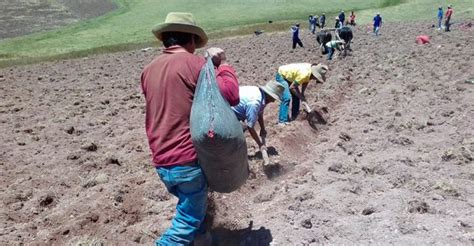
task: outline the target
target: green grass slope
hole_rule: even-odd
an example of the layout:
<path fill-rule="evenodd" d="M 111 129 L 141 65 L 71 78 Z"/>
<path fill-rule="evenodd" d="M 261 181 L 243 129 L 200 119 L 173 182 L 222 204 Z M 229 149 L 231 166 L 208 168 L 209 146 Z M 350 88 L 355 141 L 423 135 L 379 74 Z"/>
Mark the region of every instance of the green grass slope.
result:
<path fill-rule="evenodd" d="M 287 29 L 291 21 L 299 21 L 306 25 L 307 15 L 314 14 L 328 13 L 328 22 L 332 25 L 334 15 L 342 8 L 349 14 L 350 10 L 356 10 L 358 23 L 369 23 L 374 13 L 379 10 L 386 21 L 405 21 L 435 18 L 438 5 L 446 6 L 448 2 L 439 0 L 330 0 L 301 0 L 297 1 L 285 0 L 175 0 L 171 1 L 155 0 L 114 0 L 119 6 L 118 10 L 97 18 L 52 31 L 34 34 L 0 41 L 0 66 L 4 66 L 53 59 L 80 56 L 96 53 L 128 49 L 151 44 L 155 41 L 150 29 L 157 23 L 164 21 L 166 14 L 172 11 L 179 11 L 192 12 L 200 25 L 214 38 L 223 36 L 249 34 L 255 29 L 259 28 L 270 31 Z M 455 9 L 454 19 L 464 16 L 473 16 L 473 0 L 454 0 L 449 2 L 453 4 Z M 268 20 L 273 20 L 274 24 L 268 24 Z"/>

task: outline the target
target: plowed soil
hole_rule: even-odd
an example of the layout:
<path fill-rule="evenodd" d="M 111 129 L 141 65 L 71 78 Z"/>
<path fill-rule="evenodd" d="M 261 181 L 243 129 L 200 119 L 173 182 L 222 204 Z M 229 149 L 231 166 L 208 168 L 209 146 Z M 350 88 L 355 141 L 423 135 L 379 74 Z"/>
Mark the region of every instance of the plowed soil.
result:
<path fill-rule="evenodd" d="M 338 57 L 328 63 L 320 53 L 313 36 L 303 29 L 301 35 L 305 48 L 291 49 L 291 33 L 275 33 L 213 41 L 208 45 L 225 48 L 230 63 L 235 65 L 242 85 L 263 84 L 273 77 L 279 65 L 294 62 L 323 62 L 331 67 L 325 84 L 310 84 L 306 97 L 315 108 L 327 107 L 326 124 L 311 128 L 303 115 L 290 125 L 283 127 L 276 126 L 278 107 L 270 104 L 265 111 L 268 133 L 269 154 L 275 165 L 265 169 L 252 139 L 248 138 L 251 175 L 247 183 L 236 192 L 229 194 L 211 194 L 213 220 L 212 232 L 216 245 L 299 245 L 322 244 L 474 244 L 474 167 L 472 162 L 474 147 L 474 85 L 464 81 L 474 76 L 473 29 L 456 25 L 450 33 L 435 31 L 430 23 L 398 24 L 385 24 L 378 38 L 366 33 L 367 27 L 356 27 L 352 56 Z M 134 51 L 35 65 L 0 69 L 0 161 L 1 169 L 0 244 L 25 244 L 61 245 L 83 243 L 104 243 L 108 245 L 150 244 L 168 227 L 173 216 L 176 199 L 168 194 L 152 167 L 144 129 L 144 99 L 139 88 L 141 68 L 161 52 L 159 48 L 146 51 Z M 421 34 L 432 35 L 431 44 L 417 45 L 414 38 Z"/>

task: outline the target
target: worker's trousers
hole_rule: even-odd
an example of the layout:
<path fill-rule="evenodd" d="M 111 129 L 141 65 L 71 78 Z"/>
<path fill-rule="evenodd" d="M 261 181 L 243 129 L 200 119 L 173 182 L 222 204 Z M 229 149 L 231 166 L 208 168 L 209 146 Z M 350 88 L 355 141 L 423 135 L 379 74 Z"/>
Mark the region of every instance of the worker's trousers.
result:
<path fill-rule="evenodd" d="M 291 93 L 289 89 L 289 84 L 284 78 L 281 74 L 277 73 L 274 79 L 284 87 L 284 91 L 281 98 L 279 113 L 279 123 L 285 123 L 290 121 L 289 110 L 290 104 L 290 100 L 292 104 L 291 113 L 291 119 L 294 120 L 298 115 L 300 107 L 300 99 L 296 96 Z"/>
<path fill-rule="evenodd" d="M 172 226 L 163 234 L 161 238 L 156 240 L 155 245 L 160 246 L 190 245 L 198 233 L 205 233 L 205 229 L 203 223 L 206 214 L 208 187 L 206 179 L 200 166 L 196 163 L 195 165 L 187 166 L 182 166 L 162 167 L 156 168 L 157 172 L 168 191 L 179 199 L 176 208 L 176 214 L 172 222 Z"/>

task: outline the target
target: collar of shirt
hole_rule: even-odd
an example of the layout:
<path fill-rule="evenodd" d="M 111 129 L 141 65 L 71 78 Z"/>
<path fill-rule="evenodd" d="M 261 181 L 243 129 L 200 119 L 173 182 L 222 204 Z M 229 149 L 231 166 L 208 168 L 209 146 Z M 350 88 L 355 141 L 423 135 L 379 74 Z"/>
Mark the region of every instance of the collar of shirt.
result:
<path fill-rule="evenodd" d="M 164 53 L 171 54 L 180 53 L 189 52 L 186 49 L 181 46 L 177 45 L 172 45 L 174 46 L 171 46 L 167 48 L 166 47 L 164 51 L 162 52 Z"/>

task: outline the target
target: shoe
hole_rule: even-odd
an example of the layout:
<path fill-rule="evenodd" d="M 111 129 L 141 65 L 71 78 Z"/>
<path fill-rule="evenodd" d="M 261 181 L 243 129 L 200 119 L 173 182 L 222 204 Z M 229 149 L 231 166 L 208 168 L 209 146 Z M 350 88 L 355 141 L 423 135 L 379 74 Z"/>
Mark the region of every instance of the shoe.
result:
<path fill-rule="evenodd" d="M 290 125 L 290 122 L 279 122 L 277 125 L 277 126 L 282 127 L 289 125 Z"/>

